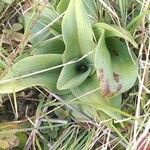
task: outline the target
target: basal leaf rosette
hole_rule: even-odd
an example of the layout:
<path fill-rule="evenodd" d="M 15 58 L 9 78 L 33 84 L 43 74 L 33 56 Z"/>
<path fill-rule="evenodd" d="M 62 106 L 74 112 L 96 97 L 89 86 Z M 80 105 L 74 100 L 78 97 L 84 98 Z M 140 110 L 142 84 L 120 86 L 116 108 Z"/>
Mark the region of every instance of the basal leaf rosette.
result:
<path fill-rule="evenodd" d="M 119 112 L 121 105 L 121 95 L 132 87 L 136 81 L 138 68 L 137 61 L 133 51 L 126 46 L 124 39 L 129 42 L 135 47 L 137 47 L 137 45 L 130 33 L 121 27 L 111 26 L 104 23 L 97 23 L 93 25 L 90 20 L 87 11 L 95 10 L 94 5 L 89 5 L 91 1 L 75 0 L 66 1 L 61 0 L 57 8 L 60 13 L 64 12 L 65 14 L 62 20 L 61 29 L 63 34 L 58 36 L 52 35 L 46 30 L 48 32 L 41 32 L 41 37 L 45 37 L 46 33 L 46 38 L 40 42 L 40 36 L 37 36 L 38 30 L 41 30 L 45 27 L 36 22 L 34 26 L 31 30 L 33 38 L 30 41 L 33 47 L 32 56 L 24 58 L 13 65 L 7 72 L 0 82 L 0 94 L 17 92 L 32 86 L 40 86 L 48 88 L 51 91 L 59 95 L 69 105 L 77 110 L 77 111 L 72 110 L 73 116 L 81 120 L 85 119 L 84 115 L 79 115 L 81 111 L 88 118 L 93 119 L 99 122 L 106 119 L 118 120 L 122 118 Z M 27 25 L 29 21 L 28 18 L 33 18 L 29 16 L 24 19 Z M 45 22 L 44 17 L 41 17 L 40 22 Z M 47 7 L 44 11 L 42 16 L 46 15 Z M 70 104 L 71 98 L 76 99 Z M 46 18 L 46 24 L 48 23 Z"/>

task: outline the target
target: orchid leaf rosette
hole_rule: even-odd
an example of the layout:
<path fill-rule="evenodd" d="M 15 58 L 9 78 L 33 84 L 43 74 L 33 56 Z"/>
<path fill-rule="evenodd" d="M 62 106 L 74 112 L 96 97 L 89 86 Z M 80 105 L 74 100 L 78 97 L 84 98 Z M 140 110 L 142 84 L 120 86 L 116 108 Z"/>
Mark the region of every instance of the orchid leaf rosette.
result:
<path fill-rule="evenodd" d="M 90 21 L 89 14 L 95 14 L 95 8 L 90 6 L 91 1 L 77 0 L 71 0 L 66 2 L 61 0 L 57 8 L 58 12 L 64 14 L 61 24 L 62 37 L 54 34 L 55 27 L 53 26 L 52 35 L 50 28 L 47 38 L 37 45 L 31 52 L 32 56 L 27 57 L 17 62 L 10 68 L 5 76 L 0 81 L 0 94 L 17 92 L 32 86 L 42 86 L 57 94 L 69 105 L 71 105 L 72 113 L 74 117 L 83 121 L 86 119 L 93 119 L 97 121 L 100 121 L 111 118 L 113 120 L 121 119 L 120 109 L 121 105 L 121 94 L 129 90 L 134 84 L 136 80 L 138 71 L 136 58 L 133 52 L 125 43 L 128 42 L 137 49 L 137 45 L 130 33 L 121 27 L 110 25 L 103 23 Z M 34 48 L 36 39 L 36 37 L 39 39 L 39 35 L 34 37 L 34 43 L 32 38 L 30 42 Z M 31 35 L 35 33 L 36 24 L 34 22 L 34 31 L 31 27 Z M 41 16 L 40 20 L 41 24 L 45 17 Z M 43 30 L 40 34 L 45 34 L 45 31 Z M 25 16 L 25 25 L 27 19 Z M 37 24 L 37 28 L 39 28 L 39 24 Z M 41 35 L 42 38 L 45 35 Z"/>

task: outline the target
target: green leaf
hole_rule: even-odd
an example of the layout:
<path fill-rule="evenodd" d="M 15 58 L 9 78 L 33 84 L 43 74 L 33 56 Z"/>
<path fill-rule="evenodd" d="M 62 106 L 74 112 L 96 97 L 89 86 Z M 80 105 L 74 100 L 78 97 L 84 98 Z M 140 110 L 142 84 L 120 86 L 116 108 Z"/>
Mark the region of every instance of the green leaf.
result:
<path fill-rule="evenodd" d="M 67 62 L 75 58 L 79 58 L 95 49 L 95 44 L 93 40 L 94 35 L 92 29 L 90 21 L 88 17 L 88 15 L 81 0 L 71 0 L 67 9 L 64 17 L 62 23 L 62 31 L 63 37 L 66 47 L 66 49 L 63 55 L 63 61 L 66 62 Z M 89 57 L 94 61 L 94 55 L 90 55 Z"/>
<path fill-rule="evenodd" d="M 34 55 L 39 54 L 63 54 L 64 50 L 65 50 L 65 46 L 63 41 L 58 38 L 51 38 L 49 39 L 44 41 L 39 44 L 35 47 L 31 53 Z"/>
<path fill-rule="evenodd" d="M 77 86 L 83 82 L 89 75 L 91 71 L 91 66 L 88 65 L 87 62 L 86 62 L 82 60 L 83 61 L 80 61 L 76 63 L 70 64 L 66 66 L 64 66 L 62 70 L 58 79 L 57 86 L 57 87 L 59 90 L 66 89 L 70 89 L 76 86 Z"/>
<path fill-rule="evenodd" d="M 77 98 L 78 96 L 79 101 L 75 101 L 74 104 L 74 106 L 77 102 L 78 106 L 80 103 L 80 109 L 87 115 L 92 119 L 96 119 L 98 121 L 103 121 L 100 119 L 104 118 L 108 118 L 108 116 L 116 120 L 121 119 L 121 115 L 117 112 L 115 111 L 120 109 L 121 99 L 121 95 L 119 95 L 116 97 L 111 98 L 105 97 L 102 96 L 100 90 L 99 82 L 97 78 L 96 74 L 92 74 L 94 75 L 88 77 L 83 83 L 76 87 L 70 90 Z M 101 117 L 101 113 L 98 111 L 102 111 L 103 113 Z"/>
<path fill-rule="evenodd" d="M 16 63 L 21 60 L 31 55 L 27 54 L 29 53 L 25 53 L 21 54 L 17 57 L 15 58 L 13 62 Z"/>
<path fill-rule="evenodd" d="M 97 14 L 96 5 L 94 1 L 88 0 L 83 0 L 84 5 L 86 10 L 88 14 L 96 18 L 97 18 Z M 61 0 L 57 6 L 57 12 L 61 14 L 62 13 L 66 10 L 69 4 L 70 0 Z"/>
<path fill-rule="evenodd" d="M 11 70 L 9 70 L 7 74 L 0 82 L 0 93 L 11 93 L 19 91 L 28 87 L 39 85 L 37 86 L 43 86 L 49 89 L 57 92 L 56 85 L 57 79 L 61 70 L 61 68 L 54 69 L 52 68 L 56 66 L 62 64 L 62 55 L 56 54 L 44 54 L 42 55 L 37 55 L 28 57 L 23 59 L 12 66 Z"/>
<path fill-rule="evenodd" d="M 145 16 L 150 14 L 150 10 L 146 10 L 148 11 L 143 12 L 134 18 L 132 20 L 127 26 L 127 30 L 130 30 L 130 32 L 133 32 L 134 30 L 135 29 L 139 26 L 143 18 L 144 16 L 145 18 Z"/>
<path fill-rule="evenodd" d="M 42 6 L 38 6 L 37 9 L 38 9 L 40 13 L 39 20 L 40 21 L 44 24 L 49 25 L 50 23 L 51 22 L 55 20 L 55 19 L 59 17 L 59 15 L 54 9 L 49 2 L 48 4 L 47 2 L 46 6 L 45 4 L 43 8 L 43 4 Z M 58 34 L 61 34 L 61 22 L 62 21 L 58 20 L 54 22 L 50 27 L 52 33 L 54 33 L 54 32 Z"/>
<path fill-rule="evenodd" d="M 89 118 L 87 114 L 84 114 L 82 110 L 81 109 L 80 104 L 72 102 L 72 100 L 74 100 L 78 102 L 79 101 L 72 93 L 68 95 L 65 95 L 61 96 L 62 98 L 65 102 L 66 104 L 67 102 L 68 107 L 70 110 L 71 114 L 76 120 L 81 121 L 85 121 L 89 120 Z"/>
<path fill-rule="evenodd" d="M 95 66 L 97 70 L 97 75 L 99 79 L 101 87 L 102 95 L 105 96 L 113 96 L 116 94 L 122 93 L 130 89 L 134 84 L 137 78 L 138 69 L 137 64 L 136 58 L 132 51 L 130 56 L 127 46 L 122 42 L 117 39 L 110 37 L 112 38 L 105 38 L 105 30 L 103 30 L 103 32 L 100 38 L 96 49 L 95 56 Z"/>
<path fill-rule="evenodd" d="M 31 44 L 36 45 L 36 44 L 41 42 L 44 41 L 44 40 L 49 38 L 51 33 L 50 32 L 50 28 L 48 28 L 40 33 L 41 34 L 35 35 L 42 30 L 46 25 L 47 24 L 45 24 L 40 20 L 39 20 L 32 19 L 37 17 L 35 15 L 31 13 L 27 13 L 24 18 L 25 24 L 25 29 L 26 31 L 28 27 L 30 31 L 30 36 L 29 36 Z"/>
<path fill-rule="evenodd" d="M 84 5 L 87 12 L 87 13 L 93 17 L 95 17 L 96 20 L 97 18 L 97 13 L 96 2 L 92 0 L 83 0 Z"/>
<path fill-rule="evenodd" d="M 54 9 L 50 6 L 49 2 L 48 4 L 43 7 L 44 6 L 37 6 L 37 8 L 38 12 L 36 12 L 33 10 L 32 10 L 24 15 L 24 20 L 25 30 L 29 29 L 30 34 L 29 38 L 31 43 L 34 45 L 45 40 L 49 39 L 50 36 L 51 38 L 51 33 L 55 33 L 60 34 L 61 32 L 61 25 L 59 21 L 57 21 L 50 26 L 48 26 L 48 25 L 58 17 L 60 16 L 53 10 Z M 46 27 L 47 25 L 48 27 L 44 30 L 42 29 Z M 41 32 L 38 34 L 36 33 Z"/>
<path fill-rule="evenodd" d="M 57 12 L 61 14 L 62 13 L 66 10 L 70 1 L 71 0 L 61 0 L 57 6 Z"/>
<path fill-rule="evenodd" d="M 94 32 L 96 37 L 97 37 L 98 40 L 101 35 L 103 31 L 104 28 L 105 32 L 105 37 L 109 37 L 114 36 L 123 38 L 128 41 L 136 48 L 138 47 L 138 46 L 131 34 L 126 30 L 121 27 L 113 25 L 109 25 L 105 23 L 96 23 L 93 27 Z"/>

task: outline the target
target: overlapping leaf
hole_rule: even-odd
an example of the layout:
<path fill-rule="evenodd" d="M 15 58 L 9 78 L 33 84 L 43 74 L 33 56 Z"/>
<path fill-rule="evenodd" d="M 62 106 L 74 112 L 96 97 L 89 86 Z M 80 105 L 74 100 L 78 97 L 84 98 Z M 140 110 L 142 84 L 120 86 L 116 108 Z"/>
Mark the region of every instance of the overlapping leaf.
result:
<path fill-rule="evenodd" d="M 97 69 L 97 75 L 99 79 L 102 90 L 102 95 L 107 96 L 113 96 L 116 94 L 122 93 L 130 89 L 134 84 L 136 80 L 137 76 L 137 63 L 134 55 L 131 56 L 129 53 L 128 49 L 125 44 L 118 40 L 114 38 L 105 38 L 105 31 L 103 28 L 102 31 L 103 31 L 98 43 L 96 50 L 95 57 L 95 65 Z M 133 56 L 133 60 L 132 58 Z"/>
<path fill-rule="evenodd" d="M 100 121 L 99 119 L 101 118 L 101 114 L 98 114 L 98 111 L 102 111 L 106 115 L 102 114 L 102 117 L 106 116 L 107 118 L 108 116 L 110 117 L 117 120 L 121 118 L 121 115 L 114 111 L 113 112 L 114 107 L 116 109 L 120 109 L 121 100 L 121 96 L 120 95 L 116 97 L 112 98 L 106 98 L 101 95 L 100 90 L 99 82 L 97 78 L 96 74 L 93 74 L 93 75 L 87 78 L 85 82 L 76 87 L 71 89 L 71 91 L 77 98 L 78 96 L 79 102 L 76 104 L 80 104 L 81 110 L 91 118 L 94 118 Z"/>
<path fill-rule="evenodd" d="M 84 6 L 87 12 L 90 16 L 95 18 L 96 20 L 97 18 L 97 11 L 96 2 L 92 0 L 83 0 Z"/>
<path fill-rule="evenodd" d="M 53 38 L 52 40 L 51 38 L 49 39 L 44 41 L 35 47 L 32 52 L 33 55 L 42 54 L 63 54 L 65 47 L 64 43 L 61 39 L 57 38 Z"/>
<path fill-rule="evenodd" d="M 87 13 L 93 17 L 95 17 L 96 20 L 97 17 L 97 12 L 96 5 L 95 1 L 89 0 L 83 0 L 84 8 L 86 9 Z M 70 0 L 61 0 L 57 6 L 57 12 L 60 13 L 64 13 L 62 12 L 66 11 L 67 8 L 69 4 Z"/>
<path fill-rule="evenodd" d="M 136 48 L 137 48 L 137 44 L 131 34 L 126 30 L 118 26 L 113 25 L 109 25 L 105 23 L 98 23 L 94 24 L 93 28 L 96 38 L 97 36 L 98 40 L 101 35 L 103 31 L 104 28 L 105 32 L 105 37 L 114 37 L 112 36 L 120 37 L 128 41 Z"/>
<path fill-rule="evenodd" d="M 63 61 L 66 62 L 79 58 L 91 51 L 95 49 L 95 44 L 93 41 L 93 34 L 92 27 L 85 9 L 83 4 L 81 0 L 77 1 L 73 0 L 71 0 L 62 22 L 62 29 L 63 37 L 66 47 L 66 48 L 63 55 Z M 58 80 L 57 87 L 60 89 L 67 89 L 72 88 L 79 85 L 80 84 L 87 78 L 91 71 L 91 67 L 90 67 L 84 72 L 80 73 L 76 68 L 76 64 L 70 64 L 72 65 L 68 65 L 63 68 Z M 91 58 L 91 62 L 95 60 Z M 80 66 L 83 67 L 85 66 Z"/>
<path fill-rule="evenodd" d="M 25 58 L 18 62 L 14 65 L 12 67 L 5 77 L 0 81 L 0 93 L 11 93 L 19 91 L 28 87 L 39 85 L 39 86 L 43 86 L 49 89 L 57 92 L 56 85 L 57 79 L 59 75 L 61 68 L 55 69 L 49 69 L 55 66 L 63 64 L 62 63 L 62 55 L 56 54 L 44 54 L 42 55 L 38 55 L 32 56 Z"/>
<path fill-rule="evenodd" d="M 49 38 L 51 33 L 50 34 L 50 29 L 48 28 L 40 33 L 41 34 L 36 35 L 37 33 L 38 32 L 42 30 L 46 25 L 47 24 L 43 24 L 40 20 L 37 19 L 37 20 L 34 19 L 36 15 L 33 13 L 27 13 L 24 18 L 25 25 L 25 29 L 27 33 L 29 29 L 30 30 L 30 34 L 29 38 L 31 38 L 30 41 L 33 45 L 37 45 L 36 44 L 41 42 Z"/>
<path fill-rule="evenodd" d="M 57 12 L 59 13 L 63 13 L 67 8 L 69 4 L 70 0 L 60 0 L 59 4 L 57 6 Z"/>
<path fill-rule="evenodd" d="M 68 66 L 64 66 L 62 70 L 58 79 L 57 86 L 57 88 L 61 90 L 64 89 L 70 89 L 79 85 L 88 77 L 91 71 L 91 66 L 87 66 L 87 62 L 81 61 L 83 62 L 79 62 L 67 65 Z"/>
<path fill-rule="evenodd" d="M 49 26 L 50 22 L 54 21 L 59 15 L 53 10 L 49 4 L 48 4 L 44 6 L 37 6 L 38 12 L 32 11 L 26 13 L 24 17 L 24 21 L 25 31 L 30 30 L 30 42 L 34 45 L 50 38 L 51 37 L 51 33 L 56 34 L 60 34 L 61 32 L 61 23 L 58 21 L 54 22 L 51 26 Z M 42 29 L 47 28 L 44 30 Z"/>
<path fill-rule="evenodd" d="M 93 40 L 93 33 L 90 21 L 88 17 L 87 13 L 81 0 L 71 0 L 67 9 L 64 17 L 62 23 L 62 29 L 63 37 L 66 47 L 66 49 L 63 55 L 63 61 L 66 62 L 67 62 L 75 58 L 79 58 L 93 50 L 94 50 L 95 46 L 95 44 Z M 92 57 L 91 54 L 90 57 Z M 92 61 L 92 58 L 91 59 Z"/>

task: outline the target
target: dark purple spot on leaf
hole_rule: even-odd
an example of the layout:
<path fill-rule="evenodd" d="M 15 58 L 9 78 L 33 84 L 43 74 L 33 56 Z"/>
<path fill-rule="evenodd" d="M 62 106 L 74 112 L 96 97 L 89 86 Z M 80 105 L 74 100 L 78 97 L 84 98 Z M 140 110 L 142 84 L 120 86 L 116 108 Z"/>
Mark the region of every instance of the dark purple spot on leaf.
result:
<path fill-rule="evenodd" d="M 103 96 L 107 96 L 108 94 L 109 92 L 110 94 L 110 87 L 108 81 L 109 80 L 103 80 L 105 81 L 101 81 L 102 90 L 102 94 Z"/>
<path fill-rule="evenodd" d="M 119 83 L 119 75 L 113 72 L 113 77 L 116 82 Z"/>
<path fill-rule="evenodd" d="M 110 97 L 114 95 L 115 94 L 111 91 L 109 83 L 107 79 L 105 79 L 104 72 L 104 70 L 103 69 L 99 69 L 97 72 L 98 79 L 100 80 L 101 90 L 102 90 L 102 94 L 105 98 L 105 96 Z"/>

